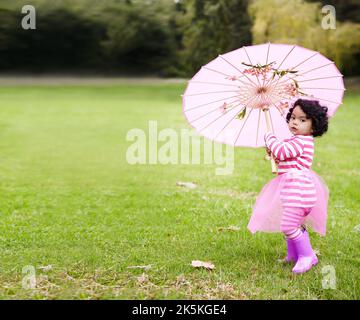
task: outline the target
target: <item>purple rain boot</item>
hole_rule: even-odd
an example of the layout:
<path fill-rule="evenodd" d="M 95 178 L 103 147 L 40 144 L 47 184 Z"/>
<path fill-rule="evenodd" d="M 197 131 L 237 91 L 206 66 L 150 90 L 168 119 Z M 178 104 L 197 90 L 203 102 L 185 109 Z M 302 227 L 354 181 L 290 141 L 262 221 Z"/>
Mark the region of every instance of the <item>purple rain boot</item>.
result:
<path fill-rule="evenodd" d="M 286 239 L 287 247 L 287 256 L 282 260 L 286 263 L 295 262 L 297 261 L 297 253 L 295 249 L 293 241 L 290 239 Z"/>
<path fill-rule="evenodd" d="M 309 270 L 315 265 L 318 263 L 318 259 L 315 253 L 312 249 L 308 233 L 305 229 L 299 239 L 293 240 L 291 240 L 293 243 L 298 256 L 298 258 L 297 262 L 292 270 L 293 273 L 300 274 L 305 272 Z"/>

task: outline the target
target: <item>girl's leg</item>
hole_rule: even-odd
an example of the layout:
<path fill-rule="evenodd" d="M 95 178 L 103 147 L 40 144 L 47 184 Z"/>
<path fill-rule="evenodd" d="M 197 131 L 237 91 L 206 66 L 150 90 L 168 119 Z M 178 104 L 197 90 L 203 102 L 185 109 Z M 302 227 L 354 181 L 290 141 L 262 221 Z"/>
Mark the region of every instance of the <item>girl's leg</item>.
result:
<path fill-rule="evenodd" d="M 284 209 L 280 226 L 281 231 L 283 232 L 286 238 L 286 239 L 295 240 L 301 237 L 302 233 L 302 230 L 301 225 L 307 213 L 307 210 L 303 208 L 293 207 L 284 206 L 283 209 Z"/>
<path fill-rule="evenodd" d="M 312 249 L 310 241 L 309 236 L 306 230 L 302 230 L 301 225 L 305 218 L 309 213 L 311 209 L 304 208 L 288 207 L 284 206 L 284 210 L 280 226 L 281 230 L 286 236 L 288 245 L 288 255 L 287 260 L 289 258 L 289 254 L 295 255 L 296 264 L 292 271 L 295 273 L 303 273 L 311 269 L 312 266 L 318 263 L 316 255 Z M 291 251 L 289 251 L 289 248 L 292 248 Z"/>
<path fill-rule="evenodd" d="M 286 238 L 287 250 L 287 254 L 283 261 L 287 263 L 290 262 L 296 262 L 298 257 L 295 248 L 294 244 L 291 238 L 297 238 L 299 235 L 299 228 L 303 220 L 303 216 L 301 213 L 301 208 L 287 207 L 285 205 L 282 218 L 281 225 L 281 230 L 284 234 Z"/>

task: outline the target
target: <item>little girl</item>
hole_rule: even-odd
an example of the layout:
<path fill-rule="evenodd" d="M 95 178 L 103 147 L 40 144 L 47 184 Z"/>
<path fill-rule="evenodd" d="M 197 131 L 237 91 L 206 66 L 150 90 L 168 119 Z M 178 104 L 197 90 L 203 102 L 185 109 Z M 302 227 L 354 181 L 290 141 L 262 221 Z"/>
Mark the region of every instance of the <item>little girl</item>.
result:
<path fill-rule="evenodd" d="M 281 142 L 270 132 L 265 133 L 265 142 L 268 152 L 272 154 L 278 164 L 278 176 L 265 185 L 257 198 L 248 227 L 253 234 L 257 231 L 272 232 L 282 232 L 285 236 L 287 244 L 287 255 L 284 260 L 288 262 L 297 262 L 292 270 L 295 273 L 304 273 L 317 264 L 318 260 L 316 255 L 311 246 L 308 231 L 301 225 L 306 224 L 311 226 L 315 232 L 325 236 L 327 213 L 328 190 L 326 185 L 318 175 L 310 169 L 312 164 L 314 149 L 313 137 L 320 136 L 326 132 L 328 127 L 327 107 L 323 107 L 316 101 L 298 99 L 289 110 L 286 120 L 293 136 Z"/>

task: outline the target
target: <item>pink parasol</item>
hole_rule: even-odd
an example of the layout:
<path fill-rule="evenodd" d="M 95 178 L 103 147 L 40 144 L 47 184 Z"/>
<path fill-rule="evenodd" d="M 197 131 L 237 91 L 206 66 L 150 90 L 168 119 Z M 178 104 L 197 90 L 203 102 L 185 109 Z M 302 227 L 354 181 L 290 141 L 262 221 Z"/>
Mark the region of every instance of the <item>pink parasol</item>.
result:
<path fill-rule="evenodd" d="M 295 45 L 265 43 L 258 45 L 243 47 L 219 56 L 201 68 L 189 82 L 183 97 L 183 112 L 188 122 L 196 131 L 210 140 L 235 146 L 254 147 L 264 147 L 263 135 L 267 131 L 272 131 L 281 139 L 285 139 L 291 136 L 286 120 L 287 111 L 298 98 L 318 100 L 320 104 L 328 107 L 328 116 L 333 116 L 342 101 L 344 90 L 343 77 L 333 62 L 317 52 Z"/>

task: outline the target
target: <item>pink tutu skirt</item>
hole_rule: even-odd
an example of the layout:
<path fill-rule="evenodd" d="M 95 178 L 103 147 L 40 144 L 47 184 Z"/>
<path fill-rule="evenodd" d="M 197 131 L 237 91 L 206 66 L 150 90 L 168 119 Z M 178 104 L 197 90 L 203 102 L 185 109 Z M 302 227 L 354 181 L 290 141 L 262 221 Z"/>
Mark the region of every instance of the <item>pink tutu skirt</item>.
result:
<path fill-rule="evenodd" d="M 282 217 L 283 209 L 281 198 L 281 192 L 287 179 L 294 173 L 291 172 L 287 172 L 276 177 L 269 181 L 263 188 L 257 198 L 253 210 L 253 212 L 248 225 L 248 229 L 253 233 L 257 231 L 270 232 L 280 232 L 280 225 Z M 316 193 L 316 198 L 315 205 L 311 209 L 309 214 L 305 217 L 304 224 L 312 229 L 321 235 L 325 235 L 326 231 L 327 214 L 327 210 L 329 191 L 324 181 L 313 170 L 307 170 L 305 171 L 301 171 L 301 174 L 312 180 L 314 184 Z"/>

